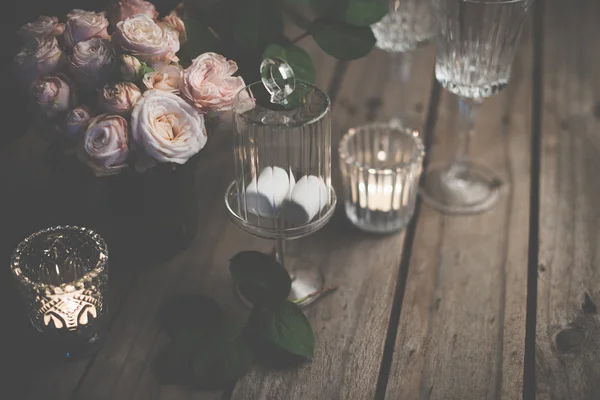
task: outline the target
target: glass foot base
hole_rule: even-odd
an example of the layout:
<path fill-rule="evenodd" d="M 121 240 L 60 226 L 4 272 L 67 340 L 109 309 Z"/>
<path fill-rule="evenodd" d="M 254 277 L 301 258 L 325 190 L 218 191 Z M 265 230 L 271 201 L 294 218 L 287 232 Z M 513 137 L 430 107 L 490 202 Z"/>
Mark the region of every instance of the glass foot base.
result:
<path fill-rule="evenodd" d="M 499 192 L 502 182 L 493 171 L 486 167 L 471 163 L 466 163 L 459 166 L 450 167 L 446 165 L 432 165 L 426 175 L 424 183 L 420 190 L 420 194 L 424 202 L 438 211 L 449 214 L 472 214 L 484 212 L 492 208 L 499 198 Z"/>
<path fill-rule="evenodd" d="M 300 302 L 297 301 L 304 299 L 308 296 L 321 290 L 324 288 L 324 281 L 322 276 L 317 268 L 314 266 L 311 268 L 295 268 L 292 274 L 292 283 L 290 295 L 287 300 L 296 302 L 301 307 L 307 306 L 316 300 L 319 296 L 312 297 Z M 241 300 L 247 307 L 251 308 L 252 304 L 243 296 L 237 287 L 235 287 L 235 291 Z"/>

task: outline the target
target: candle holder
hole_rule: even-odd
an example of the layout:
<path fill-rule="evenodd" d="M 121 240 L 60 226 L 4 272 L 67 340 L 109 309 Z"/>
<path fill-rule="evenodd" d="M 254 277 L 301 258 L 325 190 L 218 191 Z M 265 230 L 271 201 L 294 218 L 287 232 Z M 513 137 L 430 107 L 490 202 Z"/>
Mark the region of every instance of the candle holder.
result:
<path fill-rule="evenodd" d="M 417 131 L 405 128 L 398 122 L 391 123 L 376 123 L 350 129 L 339 144 L 340 164 L 344 185 L 346 214 L 352 223 L 362 230 L 372 233 L 390 233 L 406 228 L 414 212 L 424 154 L 424 147 Z"/>
<path fill-rule="evenodd" d="M 96 233 L 85 228 L 70 226 L 58 226 L 37 232 L 20 243 L 12 255 L 11 270 L 28 308 L 30 322 L 52 349 L 61 352 L 65 357 L 70 358 L 87 354 L 98 347 L 106 326 L 106 309 L 105 298 L 108 276 L 108 252 L 104 240 Z"/>

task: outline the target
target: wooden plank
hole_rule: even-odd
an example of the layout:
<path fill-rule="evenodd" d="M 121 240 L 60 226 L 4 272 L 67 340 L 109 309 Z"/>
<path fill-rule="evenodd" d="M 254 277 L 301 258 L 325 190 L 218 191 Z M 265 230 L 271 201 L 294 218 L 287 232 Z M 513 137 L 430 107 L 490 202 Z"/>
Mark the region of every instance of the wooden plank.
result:
<path fill-rule="evenodd" d="M 600 183 L 598 179 L 600 142 L 600 105 L 598 101 L 600 94 L 600 53 L 596 47 L 600 32 L 597 20 L 600 16 L 600 4 L 595 0 L 579 1 L 576 5 L 558 0 L 552 0 L 545 3 L 543 62 L 543 93 L 541 121 L 541 152 L 539 250 L 536 344 L 536 377 L 537 399 L 600 399 L 600 323 L 596 305 L 600 304 L 600 248 L 598 244 L 600 221 Z"/>
<path fill-rule="evenodd" d="M 480 113 L 470 153 L 472 159 L 494 169 L 506 183 L 496 207 L 486 213 L 472 216 L 445 216 L 423 205 L 417 224 L 395 343 L 394 354 L 385 397 L 390 400 L 407 399 L 517 399 L 522 397 L 526 310 L 530 172 L 531 44 L 525 34 L 523 47 L 514 65 L 512 81 L 503 93 L 485 102 Z M 451 159 L 455 136 L 452 132 L 457 111 L 457 97 L 443 91 L 430 154 L 430 162 L 442 162 Z"/>
<path fill-rule="evenodd" d="M 316 334 L 316 353 L 312 362 L 298 368 L 284 371 L 273 371 L 257 367 L 236 386 L 232 399 L 353 399 L 372 399 L 375 394 L 403 249 L 404 233 L 383 237 L 367 235 L 353 228 L 339 209 L 333 220 L 322 231 L 294 243 L 293 253 L 319 266 L 327 284 L 341 284 L 341 288 L 333 294 L 310 306 L 307 313 Z M 375 51 L 367 57 L 350 64 L 334 109 L 333 119 L 334 147 L 347 129 L 373 119 L 384 120 L 396 115 L 397 91 L 390 77 L 392 73 L 389 57 L 386 53 Z M 428 48 L 417 56 L 413 79 L 407 93 L 412 113 L 424 120 L 431 89 L 433 65 L 433 48 Z M 342 194 L 338 167 L 334 163 L 334 187 Z M 334 160 L 337 164 L 337 152 L 334 151 Z M 339 198 L 340 206 L 344 198 Z"/>

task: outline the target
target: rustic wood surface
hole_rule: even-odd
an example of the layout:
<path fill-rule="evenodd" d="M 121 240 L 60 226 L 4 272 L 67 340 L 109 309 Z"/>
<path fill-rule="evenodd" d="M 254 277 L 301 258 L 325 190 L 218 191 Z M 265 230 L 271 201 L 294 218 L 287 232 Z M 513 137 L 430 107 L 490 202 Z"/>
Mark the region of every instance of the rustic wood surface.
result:
<path fill-rule="evenodd" d="M 473 159 L 496 170 L 505 182 L 498 205 L 487 213 L 466 217 L 443 216 L 419 202 L 414 220 L 403 233 L 383 237 L 363 234 L 346 221 L 341 200 L 333 220 L 320 232 L 289 244 L 289 264 L 317 264 L 327 284 L 341 284 L 341 289 L 310 306 L 306 311 L 316 333 L 316 353 L 313 362 L 292 370 L 272 371 L 257 367 L 228 391 L 204 392 L 158 383 L 151 362 L 168 340 L 156 323 L 156 312 L 164 300 L 176 294 L 200 293 L 214 297 L 228 313 L 242 317 L 248 312 L 232 292 L 227 260 L 240 250 L 270 251 L 274 243 L 249 236 L 230 223 L 223 202 L 223 192 L 233 177 L 231 137 L 225 124 L 210 139 L 196 170 L 200 229 L 192 244 L 172 261 L 149 269 L 132 268 L 125 260 L 111 267 L 109 303 L 111 318 L 105 344 L 92 357 L 66 363 L 47 358 L 31 332 L 7 268 L 0 270 L 0 313 L 2 317 L 0 398 L 57 400 L 184 399 L 214 400 L 461 399 L 600 399 L 600 321 L 596 310 L 600 300 L 600 254 L 596 246 L 600 223 L 600 184 L 596 178 L 600 162 L 600 53 L 596 43 L 600 35 L 600 4 L 595 0 L 537 2 L 514 67 L 512 82 L 504 92 L 483 104 L 471 150 Z M 411 82 L 404 88 L 398 81 L 397 65 L 386 53 L 376 50 L 361 60 L 343 64 L 325 55 L 310 38 L 300 42 L 314 57 L 318 72 L 318 84 L 333 97 L 333 146 L 350 126 L 397 117 L 402 103 L 412 124 L 420 129 L 428 148 L 427 165 L 448 159 L 454 146 L 453 124 L 456 113 L 456 98 L 442 91 L 433 80 L 434 46 L 426 46 L 414 55 Z M 4 261 L 22 238 L 36 229 L 62 222 L 65 183 L 44 167 L 45 145 L 31 132 L 1 151 L 0 180 L 5 194 L 0 213 L 0 256 Z M 337 152 L 334 147 L 334 187 L 341 188 Z"/>
<path fill-rule="evenodd" d="M 505 183 L 498 203 L 490 212 L 472 216 L 444 216 L 423 205 L 418 219 L 409 267 L 386 398 L 392 400 L 401 398 L 497 399 L 518 399 L 522 392 L 526 313 L 530 170 L 531 43 L 525 36 L 522 50 L 514 63 L 511 85 L 501 94 L 485 102 L 480 112 L 471 149 L 473 160 L 493 169 Z M 446 93 L 441 98 L 428 164 L 450 161 L 454 148 L 452 141 L 453 118 L 457 115 L 457 97 Z"/>
<path fill-rule="evenodd" d="M 600 250 L 598 246 L 600 221 L 600 183 L 598 179 L 600 142 L 600 54 L 596 41 L 600 36 L 600 28 L 597 23 L 600 12 L 600 4 L 596 1 L 578 2 L 578 7 L 568 7 L 567 3 L 556 0 L 547 2 L 543 30 L 543 45 L 541 119 L 541 171 L 536 350 L 536 382 L 538 399 L 600 399 L 600 321 L 596 309 L 600 302 Z"/>

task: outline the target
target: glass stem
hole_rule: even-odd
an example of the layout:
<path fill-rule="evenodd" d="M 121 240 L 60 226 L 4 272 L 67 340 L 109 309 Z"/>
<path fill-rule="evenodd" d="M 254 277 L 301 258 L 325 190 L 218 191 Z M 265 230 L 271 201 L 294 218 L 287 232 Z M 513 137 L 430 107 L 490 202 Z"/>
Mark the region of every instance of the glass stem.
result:
<path fill-rule="evenodd" d="M 462 172 L 467 168 L 470 140 L 473 133 L 478 112 L 480 107 L 481 101 L 471 99 L 459 98 L 459 114 L 457 130 L 458 132 L 458 141 L 454 156 L 451 164 L 450 171 L 457 172 Z"/>
<path fill-rule="evenodd" d="M 278 262 L 285 268 L 284 254 L 285 248 L 285 243 L 284 239 L 280 238 L 276 238 L 275 254 L 275 258 L 277 262 Z"/>
<path fill-rule="evenodd" d="M 395 92 L 399 94 L 395 102 L 397 104 L 398 110 L 396 114 L 396 117 L 405 122 L 408 115 L 408 100 L 405 94 L 408 93 L 408 88 L 410 81 L 413 65 L 413 56 L 411 52 L 398 52 L 394 53 L 390 53 L 392 73 L 392 82 L 396 82 Z"/>

